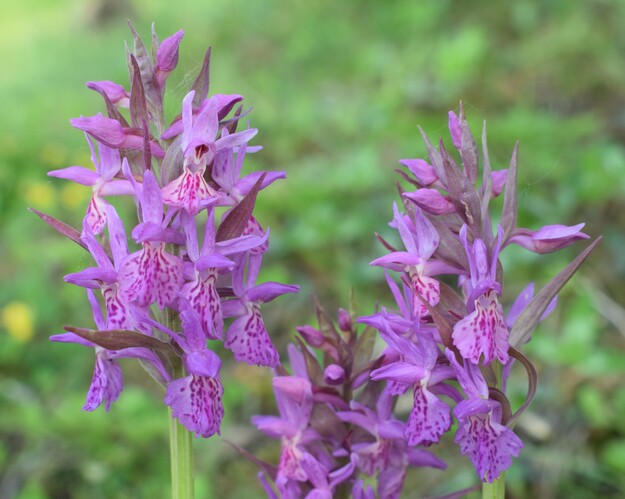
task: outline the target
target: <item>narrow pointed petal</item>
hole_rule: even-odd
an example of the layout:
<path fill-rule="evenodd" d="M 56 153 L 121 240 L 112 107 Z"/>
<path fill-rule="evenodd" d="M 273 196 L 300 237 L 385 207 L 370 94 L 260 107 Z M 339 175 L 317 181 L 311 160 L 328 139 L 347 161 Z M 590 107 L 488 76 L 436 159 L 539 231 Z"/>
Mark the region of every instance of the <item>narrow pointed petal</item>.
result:
<path fill-rule="evenodd" d="M 93 186 L 100 179 L 100 175 L 92 170 L 78 166 L 72 166 L 66 168 L 55 170 L 48 172 L 48 176 L 70 180 L 86 186 Z"/>

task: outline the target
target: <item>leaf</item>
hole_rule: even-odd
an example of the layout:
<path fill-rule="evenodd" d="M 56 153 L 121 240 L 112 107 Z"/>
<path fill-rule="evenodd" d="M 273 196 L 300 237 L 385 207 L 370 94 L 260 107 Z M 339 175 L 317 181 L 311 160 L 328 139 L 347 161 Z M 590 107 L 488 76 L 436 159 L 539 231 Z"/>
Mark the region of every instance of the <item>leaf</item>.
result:
<path fill-rule="evenodd" d="M 444 169 L 447 179 L 447 185 L 451 200 L 460 216 L 468 225 L 472 230 L 474 234 L 479 234 L 481 230 L 481 207 L 476 193 L 474 187 L 465 174 L 460 170 L 446 151 L 441 141 L 440 148 Z"/>
<path fill-rule="evenodd" d="M 149 119 L 148 114 L 144 88 L 138 63 L 135 57 L 131 54 L 130 58 L 133 69 L 133 76 L 131 88 L 130 102 L 129 107 L 132 125 L 138 128 L 142 127 L 144 122 L 145 122 Z"/>
<path fill-rule="evenodd" d="M 81 241 L 81 234 L 77 230 L 70 226 L 49 215 L 47 215 L 33 208 L 28 208 L 29 211 L 35 214 L 40 217 L 43 221 L 49 225 L 58 232 L 63 235 L 67 237 L 83 248 L 87 250 L 87 246 Z"/>
<path fill-rule="evenodd" d="M 311 382 L 316 386 L 323 385 L 324 383 L 323 371 L 317 359 L 311 352 L 302 340 L 301 338 L 297 337 L 296 340 L 300 346 L 300 350 L 303 354 L 306 365 L 307 371 Z"/>
<path fill-rule="evenodd" d="M 419 130 L 426 145 L 430 162 L 435 171 L 438 178 L 445 184 L 447 183 L 443 161 L 440 153 L 433 147 L 422 128 L 418 127 Z"/>
<path fill-rule="evenodd" d="M 359 334 L 357 339 L 353 348 L 354 362 L 353 370 L 356 372 L 360 371 L 364 365 L 370 362 L 376 341 L 377 335 L 374 329 L 368 326 Z"/>
<path fill-rule="evenodd" d="M 122 350 L 128 348 L 141 347 L 163 352 L 171 352 L 174 347 L 171 343 L 163 342 L 155 338 L 138 332 L 127 330 L 110 330 L 100 331 L 74 327 L 72 326 L 64 326 L 64 329 L 108 350 Z"/>
<path fill-rule="evenodd" d="M 240 236 L 244 230 L 252 214 L 257 195 L 267 174 L 263 173 L 245 197 L 229 212 L 221 223 L 217 230 L 215 238 L 216 242 L 226 241 Z"/>
<path fill-rule="evenodd" d="M 508 239 L 513 230 L 515 229 L 517 221 L 517 180 L 518 176 L 517 172 L 518 152 L 518 141 L 514 147 L 506 180 L 506 185 L 504 195 L 504 203 L 501 216 L 500 223 L 504 231 L 504 244 Z"/>
<path fill-rule="evenodd" d="M 468 180 L 473 184 L 476 182 L 478 170 L 478 153 L 476 143 L 465 117 L 461 102 L 460 107 L 461 140 L 461 150 L 460 150 L 462 162 Z"/>
<path fill-rule="evenodd" d="M 525 401 L 519 409 L 507 420 L 504 417 L 503 423 L 510 427 L 514 422 L 527 408 L 535 396 L 537 385 L 538 376 L 535 368 L 531 361 L 518 350 L 512 347 L 510 347 L 508 352 L 510 356 L 518 360 L 524 367 L 528 375 L 528 390 Z"/>
<path fill-rule="evenodd" d="M 209 91 L 210 79 L 210 66 L 211 46 L 206 51 L 202 66 L 191 88 L 195 93 L 192 103 L 194 107 L 199 107 L 200 105 L 207 96 Z"/>
<path fill-rule="evenodd" d="M 152 64 L 145 46 L 129 20 L 128 24 L 134 40 L 134 56 L 138 64 L 139 69 L 149 112 L 154 117 L 160 131 L 163 121 L 163 106 L 161 90 L 155 80 Z"/>
<path fill-rule="evenodd" d="M 482 234 L 487 237 L 486 244 L 491 248 L 492 238 L 492 228 L 490 219 L 489 206 L 492 190 L 492 172 L 487 145 L 486 123 L 484 120 L 482 132 L 483 166 L 483 176 L 481 190 L 481 212 L 483 224 Z"/>
<path fill-rule="evenodd" d="M 180 176 L 183 170 L 184 152 L 181 146 L 182 136 L 179 134 L 167 148 L 165 156 L 161 165 L 160 174 L 162 185 L 164 186 Z"/>
<path fill-rule="evenodd" d="M 437 258 L 450 263 L 460 269 L 465 269 L 468 274 L 469 269 L 469 265 L 465 249 L 460 242 L 457 234 L 452 231 L 446 224 L 441 221 L 439 217 L 423 212 L 424 216 L 431 222 L 439 236 L 439 244 L 434 254 Z"/>
<path fill-rule="evenodd" d="M 541 290 L 531 301 L 519 316 L 512 328 L 510 334 L 510 345 L 517 348 L 524 344 L 530 337 L 532 331 L 551 302 L 557 294 L 574 274 L 600 241 L 602 237 L 598 237 L 579 255 L 545 286 Z"/>

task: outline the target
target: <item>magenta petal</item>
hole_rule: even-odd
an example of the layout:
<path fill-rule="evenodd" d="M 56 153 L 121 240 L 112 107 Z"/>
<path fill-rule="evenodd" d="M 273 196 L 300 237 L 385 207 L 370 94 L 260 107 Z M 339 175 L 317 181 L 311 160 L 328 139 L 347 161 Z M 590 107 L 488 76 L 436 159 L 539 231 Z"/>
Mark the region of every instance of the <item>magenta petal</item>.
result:
<path fill-rule="evenodd" d="M 55 170 L 48 172 L 48 176 L 70 180 L 86 186 L 93 186 L 100 179 L 100 175 L 92 170 L 78 166 L 71 166 L 63 169 Z"/>
<path fill-rule="evenodd" d="M 106 225 L 107 219 L 106 213 L 108 204 L 100 197 L 94 194 L 90 199 L 84 221 L 87 225 L 92 233 L 96 235 L 101 233 Z"/>
<path fill-rule="evenodd" d="M 224 323 L 220 297 L 217 292 L 216 285 L 216 275 L 212 272 L 204 279 L 197 273 L 196 280 L 185 284 L 182 288 L 181 292 L 198 316 L 205 336 L 209 339 L 222 339 Z"/>
<path fill-rule="evenodd" d="M 413 384 L 421 380 L 426 376 L 427 372 L 424 368 L 410 363 L 398 361 L 374 370 L 370 373 L 373 380 L 391 380 L 407 384 Z"/>
<path fill-rule="evenodd" d="M 490 413 L 485 415 L 473 416 L 459 422 L 458 429 L 454 440 L 460 447 L 461 453 L 469 456 L 480 479 L 484 481 L 492 482 L 501 475 L 501 473 L 510 467 L 512 463 L 512 457 L 517 457 L 523 447 L 523 443 L 510 429 L 491 420 Z"/>
<path fill-rule="evenodd" d="M 480 297 L 475 302 L 475 311 L 456 323 L 453 329 L 452 335 L 453 343 L 459 350 L 464 358 L 468 359 L 475 364 L 479 363 L 480 356 L 484 356 L 484 365 L 490 364 L 495 357 L 504 365 L 509 359 L 508 350 L 509 346 L 508 341 L 509 331 L 505 324 L 502 309 L 493 291 Z"/>
<path fill-rule="evenodd" d="M 163 201 L 170 206 L 183 207 L 189 214 L 194 215 L 198 213 L 203 207 L 203 202 L 214 196 L 214 193 L 203 178 L 203 168 L 194 173 L 185 167 L 182 175 L 173 180 L 162 189 Z"/>
<path fill-rule="evenodd" d="M 418 182 L 426 186 L 432 184 L 438 180 L 438 178 L 433 167 L 423 159 L 404 159 L 399 162 L 408 168 L 415 176 Z"/>
<path fill-rule="evenodd" d="M 449 406 L 435 396 L 424 387 L 418 384 L 414 391 L 414 405 L 407 422 L 404 434 L 409 446 L 422 445 L 429 445 L 437 442 L 440 438 L 449 428 L 451 424 L 450 410 Z"/>
<path fill-rule="evenodd" d="M 251 312 L 235 320 L 229 328 L 226 336 L 225 347 L 232 351 L 236 361 L 243 361 L 253 365 L 261 365 L 271 367 L 276 367 L 279 363 L 279 357 L 277 352 L 270 339 L 266 330 L 258 307 L 254 306 Z"/>
<path fill-rule="evenodd" d="M 273 300 L 277 297 L 287 293 L 295 293 L 299 291 L 299 286 L 295 285 L 289 285 L 273 282 L 266 282 L 248 290 L 247 295 L 248 299 L 253 302 L 261 302 L 266 303 Z"/>
<path fill-rule="evenodd" d="M 462 138 L 462 130 L 461 123 L 459 118 L 453 111 L 449 111 L 448 116 L 448 125 L 453 144 L 455 148 L 459 150 L 461 148 Z"/>
<path fill-rule="evenodd" d="M 439 303 L 440 297 L 440 285 L 439 281 L 431 277 L 425 276 L 414 272 L 410 274 L 414 292 L 413 305 L 415 314 L 421 317 L 428 314 L 428 309 L 418 296 L 420 295 L 428 303 L 432 306 L 434 306 Z"/>
<path fill-rule="evenodd" d="M 415 202 L 420 208 L 433 215 L 440 215 L 455 212 L 455 207 L 448 198 L 442 195 L 439 191 L 435 189 L 422 188 L 412 193 L 404 193 L 403 196 Z"/>
<path fill-rule="evenodd" d="M 123 145 L 127 138 L 123 130 L 122 126 L 117 120 L 99 115 L 94 116 L 76 118 L 69 120 L 72 126 L 88 133 L 99 141 L 112 148 L 117 148 Z"/>
<path fill-rule="evenodd" d="M 179 47 L 181 40 L 184 35 L 184 30 L 180 30 L 173 35 L 164 39 L 157 50 L 156 59 L 156 69 L 161 71 L 170 72 L 174 70 L 178 62 L 179 52 Z"/>
<path fill-rule="evenodd" d="M 106 411 L 108 411 L 112 403 L 117 400 L 123 388 L 122 373 L 120 366 L 114 360 L 107 358 L 105 351 L 103 350 L 97 353 L 93 378 L 87 396 L 86 404 L 82 407 L 84 411 L 93 411 L 104 402 Z"/>
<path fill-rule="evenodd" d="M 128 256 L 122 264 L 118 276 L 121 288 L 122 295 L 142 306 L 148 306 L 156 302 L 161 309 L 170 304 L 175 300 L 182 285 L 182 262 L 178 257 L 165 252 L 163 244 L 148 243 L 143 244 L 143 249 Z"/>
<path fill-rule="evenodd" d="M 169 383 L 164 400 L 165 404 L 171 407 L 173 416 L 188 430 L 198 436 L 207 438 L 216 433 L 220 434 L 220 426 L 224 413 L 222 402 L 223 388 L 218 377 L 208 377 L 188 376 Z"/>
<path fill-rule="evenodd" d="M 217 377 L 221 364 L 219 356 L 210 350 L 204 348 L 203 350 L 186 354 L 183 358 L 185 366 L 188 372 L 196 376 L 200 376 L 204 377 L 213 378 Z"/>

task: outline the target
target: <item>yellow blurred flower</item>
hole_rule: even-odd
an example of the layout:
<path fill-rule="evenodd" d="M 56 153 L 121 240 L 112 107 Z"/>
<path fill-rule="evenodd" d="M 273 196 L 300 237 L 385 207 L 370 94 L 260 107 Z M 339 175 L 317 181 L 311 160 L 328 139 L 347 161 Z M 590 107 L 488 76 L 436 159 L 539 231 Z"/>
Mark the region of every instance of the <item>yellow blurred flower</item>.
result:
<path fill-rule="evenodd" d="M 0 314 L 1 319 L 4 327 L 10 335 L 19 341 L 25 342 L 30 340 L 33 336 L 34 332 L 34 315 L 30 306 L 24 302 L 16 301 L 12 301 L 3 307 Z"/>
<path fill-rule="evenodd" d="M 40 161 L 48 167 L 59 167 L 64 166 L 65 160 L 66 162 L 67 153 L 65 149 L 59 145 L 55 143 L 49 143 L 44 145 L 40 151 Z"/>
<path fill-rule="evenodd" d="M 27 205 L 39 209 L 48 209 L 56 203 L 56 191 L 50 184 L 42 182 L 32 183 L 26 187 L 25 198 Z"/>
<path fill-rule="evenodd" d="M 71 211 L 81 208 L 86 209 L 90 197 L 92 192 L 92 188 L 78 184 L 69 182 L 61 188 L 60 195 L 61 204 L 67 209 Z"/>

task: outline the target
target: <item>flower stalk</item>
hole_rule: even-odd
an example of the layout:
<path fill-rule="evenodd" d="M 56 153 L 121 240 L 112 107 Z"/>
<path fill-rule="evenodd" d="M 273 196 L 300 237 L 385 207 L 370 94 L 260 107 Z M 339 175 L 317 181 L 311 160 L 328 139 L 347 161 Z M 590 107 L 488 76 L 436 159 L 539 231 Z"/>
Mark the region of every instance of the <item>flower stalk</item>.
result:
<path fill-rule="evenodd" d="M 505 499 L 505 472 L 502 472 L 500 476 L 495 480 L 491 483 L 487 482 L 483 482 L 482 489 L 482 499 Z"/>

